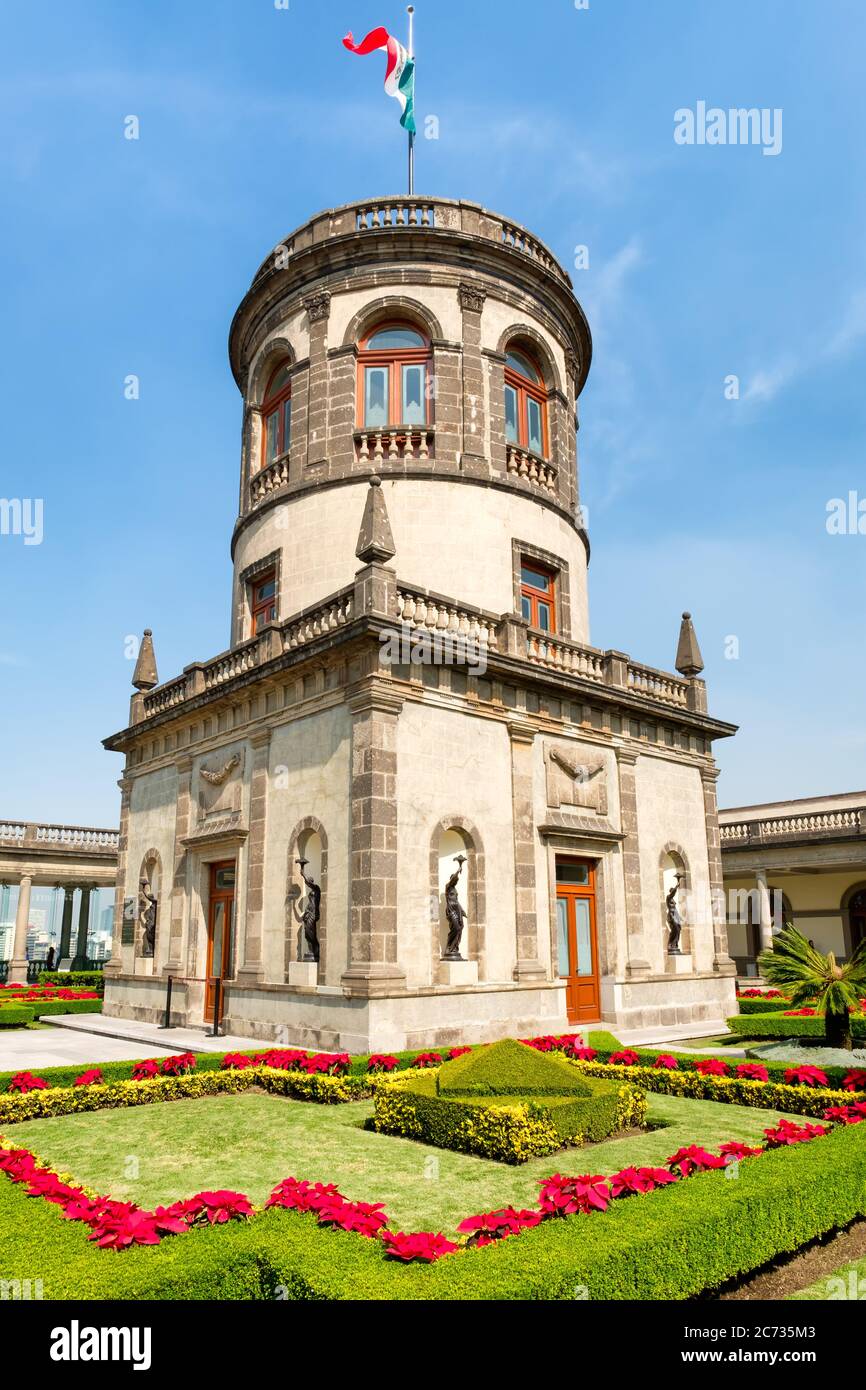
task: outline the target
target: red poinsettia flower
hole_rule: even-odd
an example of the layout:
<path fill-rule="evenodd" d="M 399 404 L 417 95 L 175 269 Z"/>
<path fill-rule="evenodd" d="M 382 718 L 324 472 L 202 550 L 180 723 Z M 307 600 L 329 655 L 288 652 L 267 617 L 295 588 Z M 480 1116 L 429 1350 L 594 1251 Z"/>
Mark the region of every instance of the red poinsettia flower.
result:
<path fill-rule="evenodd" d="M 454 1060 L 461 1056 L 469 1053 L 472 1049 L 468 1046 L 456 1046 L 449 1049 L 447 1056 L 449 1060 Z"/>
<path fill-rule="evenodd" d="M 850 1125 L 866 1121 L 866 1103 L 858 1103 L 850 1106 L 836 1106 L 830 1107 L 824 1111 L 823 1119 L 846 1125 Z"/>
<path fill-rule="evenodd" d="M 411 1064 L 412 1067 L 424 1069 L 439 1066 L 442 1062 L 442 1056 L 437 1052 L 423 1052 L 417 1056 Z"/>
<path fill-rule="evenodd" d="M 574 1059 L 584 1061 L 593 1061 L 598 1054 L 596 1049 L 588 1046 L 577 1046 L 572 1050 L 571 1054 Z"/>
<path fill-rule="evenodd" d="M 542 1052 L 549 1052 L 555 1049 L 555 1038 L 550 1035 L 545 1036 L 541 1036 L 530 1039 L 519 1039 L 523 1044 Z"/>
<path fill-rule="evenodd" d="M 276 1206 L 304 1212 L 317 1211 L 329 1205 L 346 1200 L 334 1184 L 312 1183 L 289 1176 L 274 1189 L 265 1203 L 266 1207 Z"/>
<path fill-rule="evenodd" d="M 11 1077 L 7 1090 L 11 1093 L 15 1092 L 25 1094 L 34 1090 L 47 1089 L 50 1085 L 45 1079 L 38 1077 L 27 1071 L 19 1071 Z"/>
<path fill-rule="evenodd" d="M 817 1010 L 810 1007 L 803 1007 L 799 1009 L 784 1011 L 782 1017 L 813 1017 L 817 1015 Z"/>
<path fill-rule="evenodd" d="M 371 1054 L 368 1060 L 366 1069 L 368 1073 L 389 1073 L 398 1069 L 399 1063 L 397 1058 L 390 1054 Z"/>
<path fill-rule="evenodd" d="M 826 1087 L 830 1084 L 826 1075 L 820 1068 L 809 1065 L 785 1069 L 784 1080 L 786 1084 L 797 1084 Z"/>
<path fill-rule="evenodd" d="M 319 1224 L 332 1226 L 343 1230 L 357 1233 L 367 1237 L 376 1237 L 388 1223 L 383 1203 L 349 1202 L 341 1198 L 329 1204 L 325 1204 L 320 1207 L 317 1214 Z"/>
<path fill-rule="evenodd" d="M 275 1069 L 284 1070 L 298 1070 L 302 1062 L 307 1060 L 308 1055 L 306 1051 L 295 1049 L 270 1049 L 264 1053 L 256 1055 L 253 1059 L 254 1065 L 263 1064 Z"/>
<path fill-rule="evenodd" d="M 710 1153 L 696 1143 L 679 1149 L 676 1154 L 668 1158 L 668 1165 L 673 1170 L 679 1170 L 680 1174 L 684 1177 L 696 1172 L 723 1168 L 727 1165 L 724 1158 Z"/>
<path fill-rule="evenodd" d="M 776 1127 L 765 1129 L 766 1143 L 766 1148 L 777 1148 L 809 1141 L 815 1138 L 824 1136 L 830 1132 L 827 1126 L 811 1124 L 798 1125 L 794 1122 L 782 1119 Z"/>
<path fill-rule="evenodd" d="M 86 1070 L 74 1079 L 73 1086 L 84 1086 L 101 1083 L 103 1079 L 101 1068 L 96 1067 Z"/>
<path fill-rule="evenodd" d="M 678 1069 L 678 1062 L 677 1058 L 670 1054 L 659 1054 L 655 1059 L 653 1063 L 653 1067 L 671 1070 Z"/>
<path fill-rule="evenodd" d="M 119 1250 L 135 1245 L 155 1245 L 160 1243 L 160 1236 L 152 1213 L 133 1207 L 123 1214 L 104 1214 L 93 1228 L 88 1238 L 102 1248 L 109 1248 Z"/>
<path fill-rule="evenodd" d="M 245 1054 L 237 1053 L 228 1053 L 224 1055 L 221 1064 L 221 1069 L 236 1069 L 241 1070 L 246 1069 L 255 1065 L 255 1060 Z"/>
<path fill-rule="evenodd" d="M 146 1059 L 136 1063 L 133 1067 L 132 1076 L 132 1080 L 140 1080 L 149 1079 L 155 1077 L 159 1074 L 159 1062 L 155 1059 Z"/>
<path fill-rule="evenodd" d="M 633 1194 L 645 1194 L 653 1191 L 657 1187 L 678 1181 L 678 1175 L 662 1168 L 646 1167 L 629 1167 L 611 1176 L 610 1181 L 611 1196 L 616 1199 Z"/>
<path fill-rule="evenodd" d="M 736 1070 L 736 1074 L 739 1078 L 767 1082 L 769 1079 L 769 1074 L 767 1068 L 761 1064 L 753 1063 L 742 1063 L 737 1065 Z"/>
<path fill-rule="evenodd" d="M 731 1161 L 740 1161 L 753 1156 L 759 1156 L 764 1151 L 759 1147 L 752 1147 L 740 1141 L 728 1141 L 720 1145 L 719 1153 Z"/>
<path fill-rule="evenodd" d="M 843 1079 L 842 1088 L 849 1091 L 862 1091 L 866 1090 L 866 1070 L 860 1069 L 852 1069 L 846 1073 Z"/>
<path fill-rule="evenodd" d="M 717 1058 L 711 1058 L 695 1062 L 695 1070 L 703 1075 L 712 1076 L 725 1076 L 730 1072 L 730 1068 L 729 1064 L 722 1060 Z"/>
<path fill-rule="evenodd" d="M 609 1059 L 610 1064 L 634 1066 L 640 1064 L 640 1057 L 633 1049 L 625 1049 L 613 1053 Z"/>
<path fill-rule="evenodd" d="M 541 1184 L 539 1207 L 544 1215 L 550 1217 L 562 1217 L 580 1212 L 587 1213 L 593 1210 L 605 1211 L 612 1196 L 608 1179 L 601 1175 L 582 1175 L 568 1178 L 556 1173 Z"/>
<path fill-rule="evenodd" d="M 203 1218 L 209 1224 L 222 1224 L 234 1219 L 243 1219 L 253 1214 L 253 1206 L 244 1194 L 226 1190 L 198 1192 L 184 1204 L 193 1219 Z"/>
<path fill-rule="evenodd" d="M 458 1250 L 459 1246 L 448 1240 L 440 1233 L 435 1234 L 426 1232 L 409 1234 L 401 1232 L 382 1231 L 382 1239 L 387 1255 L 405 1262 L 417 1261 L 430 1263 Z"/>
<path fill-rule="evenodd" d="M 510 1235 L 517 1234 L 522 1230 L 538 1225 L 544 1219 L 541 1211 L 518 1210 L 513 1207 L 507 1207 L 499 1210 L 468 1217 L 458 1225 L 458 1231 L 470 1234 L 466 1245 L 472 1246 L 487 1244 Z"/>
<path fill-rule="evenodd" d="M 193 1070 L 196 1065 L 196 1057 L 192 1052 L 188 1051 L 184 1053 L 164 1058 L 161 1064 L 162 1075 L 173 1076 L 184 1074 Z"/>

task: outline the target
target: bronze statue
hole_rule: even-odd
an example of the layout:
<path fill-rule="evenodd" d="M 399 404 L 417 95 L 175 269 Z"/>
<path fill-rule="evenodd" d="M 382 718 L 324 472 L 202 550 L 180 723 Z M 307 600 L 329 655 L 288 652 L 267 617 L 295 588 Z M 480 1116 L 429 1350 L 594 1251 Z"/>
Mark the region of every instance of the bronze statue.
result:
<path fill-rule="evenodd" d="M 151 892 L 147 877 L 140 879 L 138 910 L 138 916 L 142 934 L 142 954 L 146 957 L 153 957 L 155 948 L 156 921 L 158 900 Z"/>
<path fill-rule="evenodd" d="M 669 934 L 667 953 L 671 955 L 681 955 L 680 942 L 683 925 L 683 921 L 675 900 L 684 874 L 677 873 L 675 883 L 666 895 L 666 909 Z"/>
<path fill-rule="evenodd" d="M 445 952 L 443 956 L 443 960 L 463 960 L 460 951 L 461 938 L 466 920 L 466 914 L 458 898 L 457 885 L 466 858 L 463 854 L 454 857 L 459 866 L 449 879 L 445 888 L 445 914 L 449 929 Z"/>
<path fill-rule="evenodd" d="M 320 962 L 320 946 L 318 938 L 318 923 L 320 919 L 321 887 L 316 884 L 311 875 L 305 872 L 305 866 L 309 861 L 305 859 L 296 859 L 302 877 L 309 890 L 304 901 L 303 911 L 299 912 L 296 901 L 293 900 L 293 908 L 296 918 L 302 924 L 304 949 L 301 959 L 306 962 Z"/>

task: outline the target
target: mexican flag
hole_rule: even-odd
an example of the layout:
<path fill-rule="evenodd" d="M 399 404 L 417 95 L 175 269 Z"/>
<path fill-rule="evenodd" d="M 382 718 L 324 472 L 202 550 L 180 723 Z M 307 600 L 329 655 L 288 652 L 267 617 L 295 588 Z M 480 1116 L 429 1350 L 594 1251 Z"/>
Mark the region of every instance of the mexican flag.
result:
<path fill-rule="evenodd" d="M 414 111 L 415 64 L 404 46 L 382 26 L 371 31 L 356 45 L 351 31 L 343 38 L 343 45 L 350 51 L 362 56 L 381 49 L 386 51 L 386 71 L 384 83 L 385 92 L 400 102 L 402 112 L 400 123 L 412 135 L 416 130 Z"/>

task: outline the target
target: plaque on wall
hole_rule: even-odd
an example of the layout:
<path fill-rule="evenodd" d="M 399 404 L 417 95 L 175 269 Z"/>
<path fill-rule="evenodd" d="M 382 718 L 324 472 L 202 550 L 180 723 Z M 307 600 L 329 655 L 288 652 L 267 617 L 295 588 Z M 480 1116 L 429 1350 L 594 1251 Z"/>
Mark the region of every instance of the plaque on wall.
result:
<path fill-rule="evenodd" d="M 125 897 L 123 904 L 123 909 L 121 939 L 121 944 L 125 946 L 135 944 L 135 933 L 137 900 L 133 897 Z"/>

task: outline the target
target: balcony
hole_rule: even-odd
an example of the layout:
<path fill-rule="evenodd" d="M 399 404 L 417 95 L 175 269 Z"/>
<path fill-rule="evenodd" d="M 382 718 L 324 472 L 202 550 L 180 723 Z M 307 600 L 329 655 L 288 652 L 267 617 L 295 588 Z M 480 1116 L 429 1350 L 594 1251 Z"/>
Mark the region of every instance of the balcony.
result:
<path fill-rule="evenodd" d="M 837 810 L 741 820 L 720 824 L 721 846 L 730 849 L 827 839 L 834 840 L 852 838 L 866 834 L 866 806 Z"/>
<path fill-rule="evenodd" d="M 506 464 L 508 474 L 514 477 L 526 479 L 529 483 L 552 494 L 556 493 L 557 483 L 557 469 L 553 464 L 536 454 L 513 443 L 508 443 L 506 447 Z"/>
<path fill-rule="evenodd" d="M 250 478 L 249 490 L 250 506 L 254 507 L 265 498 L 287 487 L 289 482 L 290 472 L 290 453 L 286 452 L 275 459 Z"/>
<path fill-rule="evenodd" d="M 371 428 L 359 429 L 354 432 L 355 452 L 357 462 L 375 466 L 384 460 L 393 463 L 413 461 L 424 463 L 435 456 L 435 433 L 432 426 L 420 426 L 402 425 L 389 429 Z"/>

